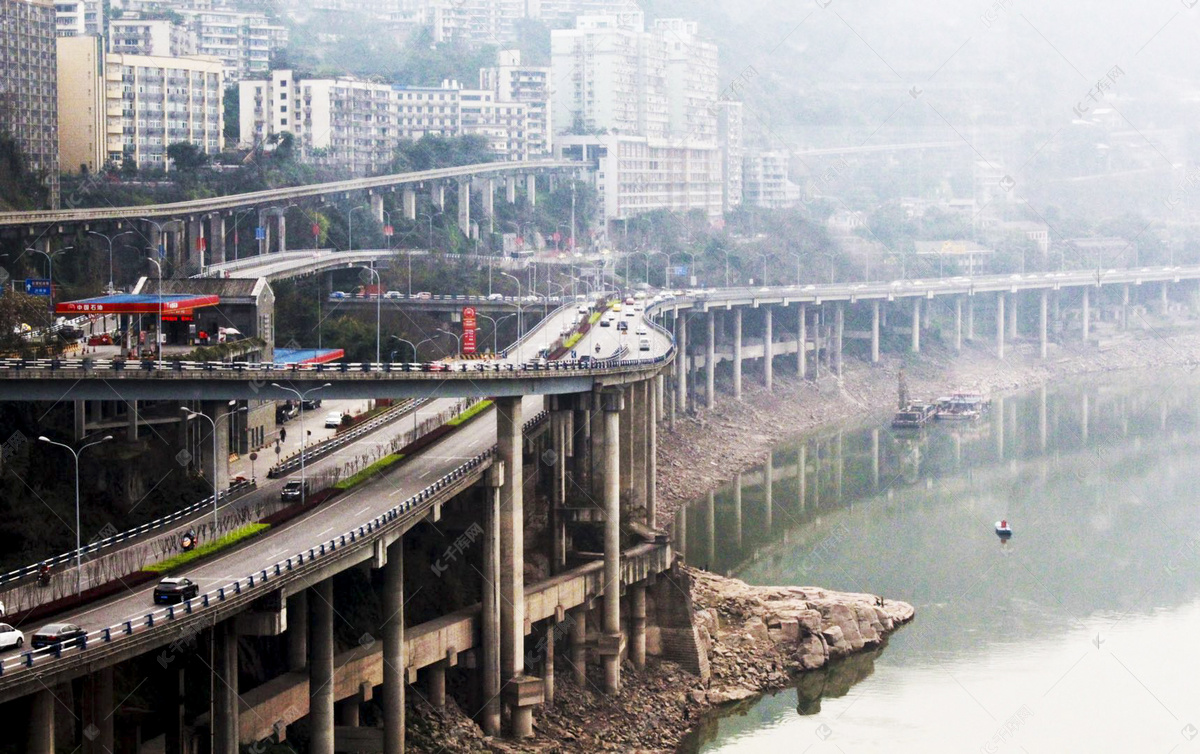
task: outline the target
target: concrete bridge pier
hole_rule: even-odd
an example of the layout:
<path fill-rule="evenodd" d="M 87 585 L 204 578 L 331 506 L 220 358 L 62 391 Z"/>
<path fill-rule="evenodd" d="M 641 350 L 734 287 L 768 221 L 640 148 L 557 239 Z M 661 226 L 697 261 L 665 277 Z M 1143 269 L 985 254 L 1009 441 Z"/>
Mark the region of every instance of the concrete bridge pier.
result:
<path fill-rule="evenodd" d="M 739 307 L 734 309 L 733 346 L 733 386 L 735 399 L 742 400 L 743 352 L 743 309 Z"/>
<path fill-rule="evenodd" d="M 1081 326 L 1082 339 L 1085 343 L 1089 340 L 1090 332 L 1090 288 L 1084 286 L 1082 296 Z"/>
<path fill-rule="evenodd" d="M 109 754 L 114 751 L 114 666 L 107 666 L 91 674 L 84 679 L 83 711 L 82 722 L 84 730 L 83 750 L 85 754 Z"/>
<path fill-rule="evenodd" d="M 1122 288 L 1121 319 L 1121 330 L 1128 330 L 1129 324 L 1130 287 L 1126 283 Z"/>
<path fill-rule="evenodd" d="M 578 687 L 582 688 L 586 685 L 587 617 L 587 607 L 580 606 L 570 611 L 570 632 L 568 638 L 568 647 L 573 680 Z"/>
<path fill-rule="evenodd" d="M 550 571 L 552 575 L 559 573 L 565 566 L 566 558 L 565 523 L 562 510 L 566 502 L 566 496 L 568 428 L 572 414 L 567 406 L 568 396 L 548 396 L 551 418 L 551 430 L 550 434 L 551 446 L 551 497 L 548 521 L 550 540 Z"/>
<path fill-rule="evenodd" d="M 763 363 L 764 375 L 763 379 L 765 388 L 770 393 L 773 389 L 773 344 L 772 321 L 772 308 L 768 306 L 763 308 L 764 316 L 764 336 L 763 340 L 764 348 Z"/>
<path fill-rule="evenodd" d="M 383 679 L 381 705 L 383 713 L 384 750 L 386 754 L 403 754 L 405 747 L 405 685 L 404 628 L 403 539 L 399 538 L 387 547 L 382 598 L 381 602 L 385 618 L 382 628 Z M 315 682 L 317 678 L 310 674 L 311 682 Z M 332 709 L 329 713 L 332 721 Z"/>
<path fill-rule="evenodd" d="M 372 216 L 376 222 L 382 224 L 384 221 L 384 202 L 382 194 L 372 193 L 369 196 L 370 211 Z"/>
<path fill-rule="evenodd" d="M 838 381 L 841 382 L 843 378 L 843 344 L 845 312 L 844 307 L 844 302 L 837 302 L 835 309 L 834 344 L 835 370 Z"/>
<path fill-rule="evenodd" d="M 165 670 L 166 681 L 163 685 L 162 691 L 167 710 L 164 728 L 164 754 L 185 754 L 186 675 L 182 667 Z"/>
<path fill-rule="evenodd" d="M 920 353 L 921 308 L 921 300 L 915 297 L 913 301 L 912 318 L 911 349 L 911 353 Z"/>
<path fill-rule="evenodd" d="M 636 402 L 636 411 L 631 415 L 633 419 L 631 437 L 632 481 L 633 493 L 632 502 L 635 507 L 641 507 L 644 511 L 647 504 L 648 479 L 647 472 L 649 447 L 647 443 L 649 428 L 653 423 L 651 419 L 651 393 L 649 380 L 642 380 L 631 385 L 631 393 Z"/>
<path fill-rule="evenodd" d="M 610 695 L 616 695 L 620 688 L 620 662 L 624 643 L 621 631 L 620 608 L 620 493 L 618 483 L 620 475 L 619 432 L 619 416 L 623 407 L 622 394 L 618 391 L 601 392 L 606 438 L 613 440 L 605 446 L 605 476 L 604 501 L 605 508 L 603 622 L 598 651 L 603 660 L 604 672 L 603 691 Z"/>
<path fill-rule="evenodd" d="M 629 586 L 630 628 L 629 656 L 636 669 L 644 671 L 646 664 L 646 628 L 647 622 L 646 599 L 646 585 L 644 581 Z"/>
<path fill-rule="evenodd" d="M 506 200 L 508 204 L 516 204 L 516 193 L 517 183 L 516 178 L 510 176 L 505 179 Z"/>
<path fill-rule="evenodd" d="M 967 300 L 967 315 L 966 338 L 967 342 L 973 342 L 975 339 L 974 301 L 974 296 L 968 293 Z"/>
<path fill-rule="evenodd" d="M 309 681 L 309 708 L 311 737 L 309 751 L 313 754 L 334 754 L 335 705 L 334 680 L 333 587 L 332 578 L 327 578 L 310 588 L 311 599 L 310 612 Z M 402 615 L 393 614 L 385 608 L 385 612 L 390 618 L 389 623 L 402 621 Z M 385 681 L 385 696 L 388 694 Z"/>
<path fill-rule="evenodd" d="M 799 379 L 804 380 L 807 375 L 807 307 L 805 303 L 798 303 L 797 330 L 797 372 Z"/>
<path fill-rule="evenodd" d="M 705 366 L 706 386 L 705 390 L 707 407 L 710 411 L 715 408 L 715 351 L 716 329 L 716 312 L 710 309 L 707 313 L 707 336 Z"/>
<path fill-rule="evenodd" d="M 52 690 L 48 688 L 44 688 L 31 696 L 29 728 L 27 747 L 28 754 L 55 754 L 56 750 L 55 733 L 55 708 L 56 704 Z"/>
<path fill-rule="evenodd" d="M 592 397 L 589 393 L 574 396 L 572 451 L 572 478 L 575 486 L 582 490 L 592 491 L 592 405 Z"/>
<path fill-rule="evenodd" d="M 470 226 L 471 220 L 470 206 L 471 182 L 469 179 L 463 179 L 458 181 L 458 225 L 461 232 L 469 238 L 471 234 L 471 230 Z"/>
<path fill-rule="evenodd" d="M 536 207 L 537 201 L 537 185 L 536 174 L 530 174 L 526 176 L 526 194 L 530 207 Z"/>
<path fill-rule="evenodd" d="M 269 213 L 266 209 L 258 211 L 257 227 L 262 228 L 264 236 L 261 241 L 256 240 L 258 254 L 266 254 L 270 253 L 271 247 L 271 239 L 272 235 L 269 220 Z M 251 238 L 256 238 L 256 234 Z"/>
<path fill-rule="evenodd" d="M 679 313 L 676 318 L 676 338 L 678 353 L 675 361 L 676 381 L 676 397 L 677 409 L 681 412 L 686 412 L 688 407 L 687 393 L 688 375 L 688 355 L 687 320 L 686 314 Z"/>
<path fill-rule="evenodd" d="M 999 359 L 1003 359 L 1005 355 L 1005 293 L 997 293 L 996 300 L 996 354 Z"/>
<path fill-rule="evenodd" d="M 955 297 L 955 341 L 954 346 L 956 351 L 962 351 L 962 338 L 963 334 L 962 321 L 962 301 L 961 297 Z"/>
<path fill-rule="evenodd" d="M 219 264 L 224 262 L 226 254 L 225 247 L 226 240 L 225 217 L 222 213 L 217 212 L 208 216 L 209 224 L 207 264 Z"/>
<path fill-rule="evenodd" d="M 877 490 L 879 486 L 880 470 L 880 432 L 878 428 L 873 428 L 871 433 L 872 479 L 872 488 Z"/>
<path fill-rule="evenodd" d="M 203 262 L 204 255 L 203 248 L 206 243 L 204 221 L 204 217 L 191 217 L 186 221 L 187 237 L 187 245 L 186 252 L 181 257 L 182 264 L 189 269 L 194 268 L 198 271 Z"/>
<path fill-rule="evenodd" d="M 301 672 L 306 668 L 308 653 L 308 607 L 307 590 L 302 590 L 286 598 L 286 617 L 287 621 L 286 642 L 287 661 L 289 672 Z"/>
<path fill-rule="evenodd" d="M 494 231 L 495 215 L 494 203 L 495 187 L 495 179 L 487 178 L 481 181 L 482 196 L 483 202 L 483 211 L 485 215 L 489 220 L 491 224 L 491 230 Z"/>
<path fill-rule="evenodd" d="M 1018 335 L 1018 320 L 1017 313 L 1019 297 L 1018 293 L 1014 291 L 1009 296 L 1007 316 L 1008 316 L 1008 324 L 1006 334 L 1006 338 L 1007 342 L 1014 342 Z"/>
<path fill-rule="evenodd" d="M 637 412 L 637 403 L 634 388 L 631 384 L 622 388 L 623 398 L 623 406 L 619 417 L 620 435 L 617 441 L 621 456 L 619 465 L 620 473 L 620 490 L 623 516 L 628 517 L 635 504 L 634 498 L 633 467 L 633 450 L 634 418 Z"/>
<path fill-rule="evenodd" d="M 229 619 L 217 625 L 211 632 L 211 639 L 214 643 L 215 671 L 215 697 L 214 704 L 215 720 L 211 723 L 214 727 L 214 745 L 217 752 L 235 752 L 239 750 L 239 703 L 238 680 L 238 638 L 235 619 Z"/>
<path fill-rule="evenodd" d="M 439 212 L 445 212 L 445 185 L 440 183 L 432 185 L 431 192 L 431 202 L 437 207 Z"/>
<path fill-rule="evenodd" d="M 404 188 L 402 191 L 402 212 L 404 219 L 411 221 L 415 221 L 417 217 L 416 206 L 416 191 L 410 188 Z"/>
<path fill-rule="evenodd" d="M 872 300 L 872 307 L 871 349 L 871 362 L 876 365 L 880 360 L 880 304 L 879 300 Z"/>
<path fill-rule="evenodd" d="M 646 386 L 647 400 L 647 420 L 645 424 L 645 471 L 644 475 L 645 483 L 645 506 L 646 526 L 652 529 L 656 527 L 657 509 L 657 416 L 661 413 L 659 404 L 660 394 L 658 388 L 660 377 L 656 377 L 653 382 L 647 381 Z"/>
<path fill-rule="evenodd" d="M 813 356 L 813 375 L 815 381 L 819 381 L 821 370 L 822 337 L 821 333 L 822 321 L 822 311 L 819 307 L 814 315 L 813 334 L 814 347 Z"/>
<path fill-rule="evenodd" d="M 1048 357 L 1048 293 L 1044 288 L 1040 293 L 1039 318 L 1039 336 L 1040 358 L 1045 359 Z"/>
<path fill-rule="evenodd" d="M 199 418 L 192 421 L 199 423 L 202 440 L 200 441 L 201 462 L 205 472 L 206 480 L 210 480 L 215 467 L 217 490 L 224 490 L 228 488 L 229 480 L 229 423 L 232 417 L 220 418 L 231 411 L 227 401 L 201 401 L 199 410 L 214 420 L 215 428 L 216 458 L 213 457 L 214 448 L 213 425 Z M 136 417 L 136 411 L 131 411 L 131 415 Z"/>
<path fill-rule="evenodd" d="M 482 561 L 481 639 L 481 696 L 484 701 L 479 713 L 481 727 L 486 735 L 499 735 L 501 728 L 501 692 L 500 583 L 499 579 L 501 542 L 500 521 L 501 491 L 505 476 L 504 462 L 499 461 L 490 468 L 484 477 L 482 500 L 483 526 Z"/>

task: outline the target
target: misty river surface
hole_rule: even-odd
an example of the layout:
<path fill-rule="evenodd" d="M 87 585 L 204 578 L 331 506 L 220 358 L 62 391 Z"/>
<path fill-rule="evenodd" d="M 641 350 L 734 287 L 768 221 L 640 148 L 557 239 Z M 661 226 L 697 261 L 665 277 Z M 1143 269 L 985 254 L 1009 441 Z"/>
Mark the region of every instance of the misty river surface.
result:
<path fill-rule="evenodd" d="M 690 564 L 764 585 L 810 585 L 880 594 L 914 604 L 916 619 L 893 634 L 886 646 L 803 676 L 799 685 L 707 719 L 683 745 L 681 752 L 1052 752 L 1085 751 L 1200 752 L 1200 449 L 1200 376 L 1179 371 L 1076 382 L 994 400 L 991 412 L 973 425 L 936 424 L 917 434 L 892 431 L 886 415 L 853 427 L 827 430 L 775 448 L 769 461 L 676 515 L 676 537 Z M 1016 535 L 1003 546 L 992 529 L 1000 518 L 1007 518 Z"/>

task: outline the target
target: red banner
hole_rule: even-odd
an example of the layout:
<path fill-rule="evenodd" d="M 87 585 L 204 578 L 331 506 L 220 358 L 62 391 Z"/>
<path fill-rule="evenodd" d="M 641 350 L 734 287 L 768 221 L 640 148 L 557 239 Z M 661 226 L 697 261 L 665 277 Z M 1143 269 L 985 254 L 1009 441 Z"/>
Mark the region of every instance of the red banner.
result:
<path fill-rule="evenodd" d="M 464 331 L 462 339 L 462 350 L 464 354 L 475 354 L 477 350 L 476 345 L 476 330 L 472 329 Z"/>
<path fill-rule="evenodd" d="M 462 326 L 464 331 L 473 330 L 477 328 L 477 320 L 476 309 L 473 307 L 467 306 L 462 308 Z"/>

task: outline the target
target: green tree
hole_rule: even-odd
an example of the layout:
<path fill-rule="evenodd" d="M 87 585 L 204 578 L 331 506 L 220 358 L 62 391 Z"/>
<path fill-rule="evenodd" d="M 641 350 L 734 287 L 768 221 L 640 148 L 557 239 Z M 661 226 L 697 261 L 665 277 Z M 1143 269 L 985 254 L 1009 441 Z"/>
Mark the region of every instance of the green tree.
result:
<path fill-rule="evenodd" d="M 208 164 L 208 156 L 200 146 L 189 142 L 176 142 L 167 147 L 167 156 L 175 168 L 184 173 L 193 173 Z"/>
<path fill-rule="evenodd" d="M 236 142 L 240 136 L 239 124 L 240 118 L 240 90 L 236 84 L 227 86 L 223 95 L 224 129 L 223 134 L 225 138 Z"/>

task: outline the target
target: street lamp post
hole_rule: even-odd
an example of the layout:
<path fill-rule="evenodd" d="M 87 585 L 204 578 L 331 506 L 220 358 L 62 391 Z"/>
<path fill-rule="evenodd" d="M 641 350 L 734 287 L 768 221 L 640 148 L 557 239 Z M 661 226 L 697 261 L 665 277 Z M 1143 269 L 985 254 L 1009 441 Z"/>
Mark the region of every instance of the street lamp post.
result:
<path fill-rule="evenodd" d="M 26 251 L 44 255 L 48 261 L 48 279 L 50 283 L 48 315 L 48 324 L 46 334 L 48 340 L 53 326 L 54 305 L 53 286 L 53 256 L 74 248 L 71 246 L 65 246 L 53 252 L 49 252 L 30 247 L 26 247 Z"/>
<path fill-rule="evenodd" d="M 39 436 L 38 440 L 46 443 L 64 448 L 70 452 L 74 458 L 75 480 L 75 502 L 76 564 L 76 597 L 81 596 L 81 543 L 79 463 L 80 453 L 87 448 L 114 439 L 110 434 L 100 439 L 84 445 L 77 451 L 69 445 L 51 440 L 45 436 Z"/>
<path fill-rule="evenodd" d="M 408 340 L 392 334 L 389 338 L 397 340 L 408 345 L 412 349 L 413 353 L 413 362 L 419 361 L 417 353 L 417 347 L 412 342 Z M 393 350 L 393 355 L 395 352 Z"/>
<path fill-rule="evenodd" d="M 186 406 L 180 406 L 180 411 L 187 413 L 186 420 L 190 420 L 198 418 L 205 418 L 212 427 L 213 450 L 212 488 L 213 492 L 213 541 L 217 539 L 218 529 L 218 439 L 216 427 L 216 423 L 220 418 L 231 417 L 235 413 L 248 411 L 248 407 L 244 407 L 215 418 L 199 411 L 194 411 Z M 236 406 L 236 400 L 229 400 L 227 405 L 231 407 Z"/>
<path fill-rule="evenodd" d="M 381 209 L 382 212 L 386 219 L 386 225 L 384 229 L 385 243 L 385 247 L 387 251 L 390 251 L 390 245 L 391 235 L 387 229 L 391 227 L 390 212 L 385 209 Z"/>
<path fill-rule="evenodd" d="M 488 320 L 492 323 L 493 335 L 493 355 L 498 354 L 498 323 L 517 315 L 515 313 L 502 316 L 498 318 L 494 318 L 488 315 L 481 313 L 477 313 L 478 316 Z"/>
<path fill-rule="evenodd" d="M 347 251 L 353 251 L 353 212 L 360 209 L 364 209 L 366 205 L 360 205 L 350 209 L 347 213 L 348 217 L 348 238 Z"/>
<path fill-rule="evenodd" d="M 304 402 L 307 395 L 313 392 L 329 387 L 332 383 L 325 383 L 302 392 L 296 389 L 280 385 L 276 383 L 270 383 L 275 388 L 295 394 L 299 403 L 299 414 L 301 434 L 301 449 L 300 453 L 301 469 L 301 507 L 305 504 L 307 489 L 305 471 L 306 445 L 307 437 L 304 425 Z"/>
<path fill-rule="evenodd" d="M 433 251 L 433 217 L 443 214 L 440 212 L 436 213 L 419 213 L 418 216 L 428 218 L 428 250 Z"/>
<path fill-rule="evenodd" d="M 163 346 L 162 317 L 163 291 L 161 262 L 149 256 L 147 260 L 156 265 L 158 273 L 157 302 L 158 326 L 156 333 L 158 364 L 160 370 L 163 366 L 162 351 Z"/>
<path fill-rule="evenodd" d="M 501 275 L 509 278 L 515 281 L 518 289 L 517 304 L 518 341 L 523 333 L 523 304 L 521 283 L 518 278 L 506 272 L 501 271 Z"/>
<path fill-rule="evenodd" d="M 461 358 L 462 354 L 461 341 L 461 336 L 449 330 L 443 328 L 439 328 L 438 332 L 450 335 L 456 339 L 457 347 L 457 358 Z"/>
<path fill-rule="evenodd" d="M 381 310 L 382 288 L 381 277 L 378 271 L 372 266 L 364 268 L 375 277 L 377 287 L 376 294 L 376 312 L 377 316 L 376 329 L 376 355 L 375 364 L 381 363 L 380 356 Z"/>
<path fill-rule="evenodd" d="M 109 254 L 109 280 L 108 289 L 111 294 L 115 289 L 114 285 L 113 262 L 113 243 L 115 239 L 125 235 L 132 234 L 132 231 L 125 231 L 111 236 L 94 231 L 88 230 L 88 234 L 96 235 L 106 240 L 108 244 Z"/>

